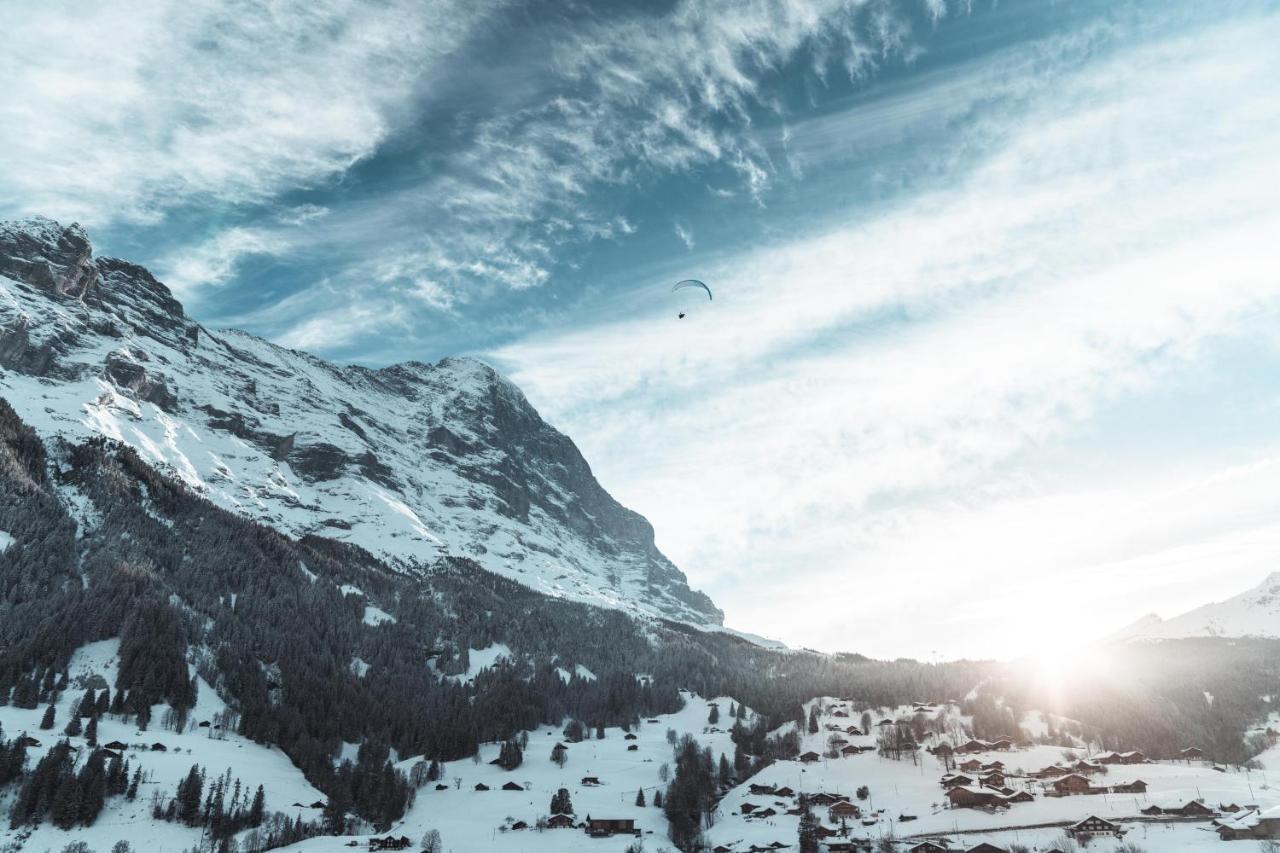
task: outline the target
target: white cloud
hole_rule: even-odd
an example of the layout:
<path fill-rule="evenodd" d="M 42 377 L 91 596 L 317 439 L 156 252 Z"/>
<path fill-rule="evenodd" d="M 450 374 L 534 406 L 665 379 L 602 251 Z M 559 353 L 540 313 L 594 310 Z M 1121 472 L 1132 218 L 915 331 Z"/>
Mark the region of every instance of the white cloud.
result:
<path fill-rule="evenodd" d="M 200 287 L 221 285 L 233 276 L 240 260 L 255 255 L 274 254 L 284 250 L 289 243 L 279 234 L 260 228 L 233 227 L 219 232 L 198 245 L 183 248 L 158 262 L 157 273 L 173 289 L 180 299 L 191 299 Z"/>
<path fill-rule="evenodd" d="M 414 85 L 440 55 L 459 43 L 473 21 L 492 7 L 490 3 L 403 0 L 374 4 L 336 0 L 276 0 L 264 3 L 205 0 L 149 0 L 91 5 L 55 0 L 45 3 L 0 4 L 0 30 L 6 33 L 6 49 L 0 53 L 0 75 L 7 87 L 0 104 L 0 192 L 13 212 L 37 212 L 96 225 L 111 221 L 149 221 L 161 218 L 170 207 L 262 201 L 281 191 L 326 179 L 372 151 L 387 133 Z"/>
<path fill-rule="evenodd" d="M 654 520 L 661 545 L 727 609 L 730 621 L 809 645 L 895 653 L 876 637 L 885 607 L 900 612 L 902 586 L 935 588 L 939 622 L 950 619 L 950 652 L 999 652 L 1007 630 L 949 603 L 1013 576 L 999 611 L 1030 627 L 1057 610 L 1074 572 L 1090 573 L 1122 559 L 1150 584 L 1176 553 L 1244 553 L 1221 543 L 1276 540 L 1272 534 L 1232 529 L 1228 513 L 1211 524 L 1156 527 L 1138 554 L 1121 547 L 1139 526 L 1131 512 L 1099 513 L 1064 494 L 1059 467 L 1035 462 L 1037 449 L 1058 446 L 1105 406 L 1172 385 L 1224 339 L 1254 332 L 1256 312 L 1280 309 L 1280 207 L 1271 188 L 1280 184 L 1280 109 L 1271 84 L 1280 72 L 1280 17 L 1260 16 L 1117 53 L 1080 69 L 1051 61 L 1060 45 L 1037 45 L 1048 83 L 1017 112 L 993 115 L 957 146 L 981 142 L 983 155 L 949 184 L 870 218 L 838 224 L 822 234 L 722 262 L 705 271 L 717 292 L 715 309 L 693 325 L 666 322 L 658 283 L 645 291 L 655 308 L 613 325 L 512 345 L 496 353 L 538 404 L 580 441 L 608 488 Z M 1042 541 L 1020 534 L 1057 493 L 1071 508 L 1058 539 L 1112 543 L 1072 561 L 1047 559 Z M 1139 507 L 1152 489 L 1150 477 L 1136 477 L 1111 507 Z M 848 594 L 827 618 L 801 603 L 818 589 Z M 1183 519 L 1201 506 L 1202 491 L 1177 506 Z M 923 627 L 907 643 L 928 644 L 939 638 Z M 1019 566 L 1031 566 L 1035 584 L 1017 582 Z M 985 535 L 954 545 L 971 524 Z M 1111 452 L 1104 437 L 1092 451 L 1095 461 Z M 1014 500 L 1019 512 L 983 509 Z"/>

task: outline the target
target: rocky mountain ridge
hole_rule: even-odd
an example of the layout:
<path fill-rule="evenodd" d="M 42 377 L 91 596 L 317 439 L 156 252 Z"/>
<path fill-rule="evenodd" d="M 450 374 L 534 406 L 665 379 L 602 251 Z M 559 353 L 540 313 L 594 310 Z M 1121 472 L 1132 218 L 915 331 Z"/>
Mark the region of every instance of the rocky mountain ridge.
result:
<path fill-rule="evenodd" d="M 542 420 L 517 387 L 479 360 L 451 357 L 434 364 L 408 362 L 379 369 L 340 365 L 236 331 L 209 331 L 191 319 L 165 286 L 143 268 L 119 259 L 96 257 L 83 228 L 34 219 L 0 225 L 0 393 L 43 436 L 105 436 L 131 445 L 143 458 L 217 504 L 297 537 L 314 533 L 358 545 L 406 572 L 423 572 L 440 556 L 468 557 L 483 567 L 553 596 L 702 625 L 719 625 L 721 613 L 706 596 L 689 588 L 683 574 L 657 550 L 649 522 L 616 502 L 600 485 L 572 441 Z"/>

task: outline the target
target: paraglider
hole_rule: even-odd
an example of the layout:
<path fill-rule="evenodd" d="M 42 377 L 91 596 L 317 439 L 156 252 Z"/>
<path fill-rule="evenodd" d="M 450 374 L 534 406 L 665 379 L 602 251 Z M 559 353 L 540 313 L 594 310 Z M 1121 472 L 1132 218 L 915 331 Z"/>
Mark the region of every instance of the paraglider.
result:
<path fill-rule="evenodd" d="M 708 286 L 702 281 L 694 279 L 687 279 L 677 282 L 672 289 L 673 293 L 681 290 L 691 288 L 704 290 L 710 302 L 713 300 L 712 292 Z M 678 319 L 682 319 L 687 316 L 687 312 L 681 311 L 678 315 Z"/>

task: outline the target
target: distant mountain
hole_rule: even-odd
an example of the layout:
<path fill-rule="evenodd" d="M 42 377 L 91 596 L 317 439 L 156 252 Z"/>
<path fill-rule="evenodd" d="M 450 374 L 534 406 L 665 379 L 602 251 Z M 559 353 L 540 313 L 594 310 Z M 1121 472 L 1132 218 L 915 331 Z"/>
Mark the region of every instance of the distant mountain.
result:
<path fill-rule="evenodd" d="M 1220 602 L 1207 604 L 1176 617 L 1165 620 L 1155 614 L 1148 614 L 1115 634 L 1111 639 L 1122 640 L 1143 640 L 1176 639 L 1194 637 L 1249 637 L 1280 638 L 1280 572 L 1274 572 L 1266 577 L 1258 586 Z"/>
<path fill-rule="evenodd" d="M 96 434 L 125 442 L 147 461 L 218 505 L 295 537 L 316 534 L 358 545 L 406 573 L 426 571 L 440 556 L 462 557 L 548 595 L 708 626 L 720 624 L 723 614 L 657 549 L 649 522 L 616 502 L 599 484 L 573 442 L 542 420 L 517 387 L 479 360 L 452 357 L 431 365 L 411 361 L 379 369 L 337 365 L 238 331 L 210 331 L 189 318 L 167 288 L 142 267 L 115 258 L 97 258 L 83 229 L 39 218 L 0 225 L 0 393 L 41 436 L 79 441 Z"/>

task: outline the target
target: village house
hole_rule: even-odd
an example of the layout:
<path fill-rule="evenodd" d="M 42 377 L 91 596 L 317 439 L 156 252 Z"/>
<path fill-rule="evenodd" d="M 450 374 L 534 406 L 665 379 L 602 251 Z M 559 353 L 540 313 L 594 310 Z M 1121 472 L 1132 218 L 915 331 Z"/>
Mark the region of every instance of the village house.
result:
<path fill-rule="evenodd" d="M 907 849 L 906 853 L 948 853 L 948 849 L 944 846 L 932 841 L 923 841 Z"/>
<path fill-rule="evenodd" d="M 1197 747 L 1189 747 L 1181 750 L 1180 753 L 1180 758 L 1187 761 L 1196 761 L 1203 760 L 1204 756 L 1203 750 Z"/>
<path fill-rule="evenodd" d="M 1004 787 L 1006 779 L 1005 775 L 999 771 L 993 771 L 979 775 L 978 780 L 984 786 L 998 788 Z"/>
<path fill-rule="evenodd" d="M 944 776 L 941 780 L 941 784 L 944 789 L 948 789 L 961 786 L 973 786 L 976 782 L 976 778 L 963 774 L 956 774 L 949 776 Z"/>
<path fill-rule="evenodd" d="M 982 763 L 976 759 L 969 759 L 958 765 L 958 769 L 967 772 L 974 772 L 979 771 L 982 767 Z"/>
<path fill-rule="evenodd" d="M 989 749 L 1000 751 L 1007 751 L 1013 749 L 1015 744 L 1010 738 L 999 738 L 989 743 Z"/>
<path fill-rule="evenodd" d="M 778 797 L 791 798 L 795 796 L 794 790 L 785 786 L 775 790 L 773 794 Z"/>
<path fill-rule="evenodd" d="M 741 814 L 750 814 L 760 807 L 759 806 L 748 802 L 743 802 L 740 807 Z"/>
<path fill-rule="evenodd" d="M 771 785 L 753 783 L 749 785 L 749 793 L 756 795 L 774 795 L 776 792 L 776 788 Z"/>
<path fill-rule="evenodd" d="M 1110 786 L 1110 792 L 1115 793 L 1146 793 L 1148 786 L 1143 780 L 1139 779 L 1131 782 L 1117 784 Z"/>
<path fill-rule="evenodd" d="M 405 836 L 396 837 L 390 836 L 383 838 L 371 838 L 368 843 L 368 849 L 372 851 L 395 850 L 403 850 L 408 849 L 411 845 L 411 840 Z"/>
<path fill-rule="evenodd" d="M 474 791 L 490 791 L 490 787 L 483 783 L 476 783 L 474 787 Z"/>
<path fill-rule="evenodd" d="M 844 799 L 844 798 L 837 795 L 824 792 L 820 792 L 809 797 L 809 801 L 812 805 L 828 807 Z"/>
<path fill-rule="evenodd" d="M 1257 839 L 1273 839 L 1280 838 L 1280 805 L 1261 811 L 1251 809 L 1220 821 L 1218 827 L 1219 836 L 1224 840 Z"/>
<path fill-rule="evenodd" d="M 1033 778 L 1042 779 L 1047 779 L 1056 778 L 1067 775 L 1074 772 L 1069 768 L 1058 765 L 1051 765 L 1031 774 Z"/>
<path fill-rule="evenodd" d="M 946 795 L 952 808 L 977 808 L 992 807 L 1002 804 L 1003 797 L 998 792 L 964 786 L 959 786 L 949 789 Z"/>
<path fill-rule="evenodd" d="M 586 833 L 592 837 L 605 837 L 618 834 L 639 834 L 635 827 L 635 820 L 630 818 L 597 819 L 588 816 L 585 825 Z"/>
<path fill-rule="evenodd" d="M 502 787 L 502 790 L 507 791 L 512 791 L 523 792 L 524 790 L 523 786 L 513 781 L 505 783 Z"/>
<path fill-rule="evenodd" d="M 573 816 L 567 814 L 559 813 L 550 816 L 545 823 L 547 827 L 553 829 L 574 828 L 576 824 Z"/>
<path fill-rule="evenodd" d="M 1059 795 L 1067 795 L 1086 794 L 1092 792 L 1092 785 L 1086 777 L 1073 773 L 1058 778 L 1046 783 L 1046 788 Z"/>
<path fill-rule="evenodd" d="M 807 751 L 799 756 L 799 761 L 806 763 L 812 763 L 820 760 L 821 756 L 817 753 L 812 751 Z"/>
<path fill-rule="evenodd" d="M 777 811 L 772 808 L 766 808 L 750 814 L 750 817 L 758 819 L 768 819 L 777 815 Z"/>
<path fill-rule="evenodd" d="M 1008 853 L 1005 849 L 987 842 L 983 842 L 975 846 L 968 848 L 964 853 Z"/>
<path fill-rule="evenodd" d="M 957 752 L 964 753 L 984 752 L 993 748 L 991 744 L 985 741 L 975 739 L 971 739 L 956 749 Z"/>
<path fill-rule="evenodd" d="M 834 823 L 838 823 L 841 818 L 858 818 L 861 814 L 860 808 L 846 799 L 832 805 L 828 810 L 828 817 Z"/>
<path fill-rule="evenodd" d="M 1088 775 L 1089 774 L 1099 773 L 1103 771 L 1102 765 L 1097 763 L 1081 759 L 1072 766 L 1076 772 Z"/>
<path fill-rule="evenodd" d="M 112 741 L 105 744 L 102 748 L 119 752 L 129 749 L 128 748 L 127 744 L 119 741 Z"/>
<path fill-rule="evenodd" d="M 580 783 L 581 785 L 590 787 L 599 786 L 601 783 L 598 777 L 590 776 L 582 778 Z"/>
<path fill-rule="evenodd" d="M 1016 803 L 1025 803 L 1034 802 L 1034 795 L 1025 790 L 1013 791 L 1005 789 L 1004 793 L 1006 802 L 1011 804 Z"/>
<path fill-rule="evenodd" d="M 1124 830 L 1116 823 L 1095 816 L 1091 816 L 1066 828 L 1067 835 L 1077 840 L 1086 840 L 1097 837 L 1106 836 L 1118 837 L 1124 834 Z"/>

